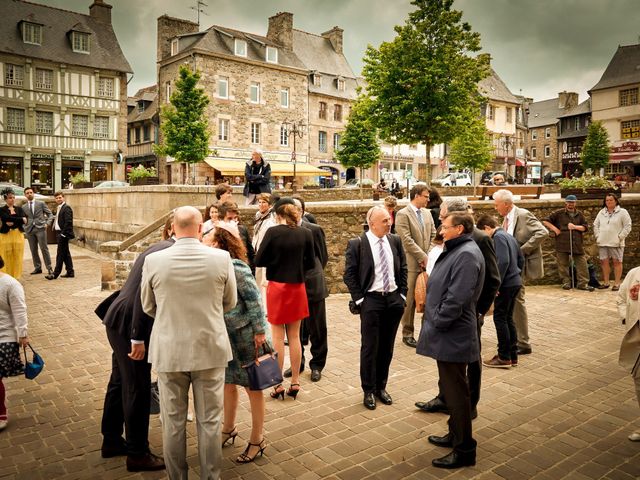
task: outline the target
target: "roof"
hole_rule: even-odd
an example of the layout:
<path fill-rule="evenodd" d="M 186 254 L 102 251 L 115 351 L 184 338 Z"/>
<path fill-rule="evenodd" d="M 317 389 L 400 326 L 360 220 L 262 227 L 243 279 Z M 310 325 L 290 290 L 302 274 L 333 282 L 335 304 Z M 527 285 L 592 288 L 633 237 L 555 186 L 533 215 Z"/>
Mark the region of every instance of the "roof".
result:
<path fill-rule="evenodd" d="M 560 115 L 556 118 L 563 118 L 567 117 L 574 116 L 591 113 L 591 99 L 589 98 L 584 101 L 575 107 Z"/>
<path fill-rule="evenodd" d="M 619 46 L 616 52 L 608 65 L 599 81 L 590 91 L 600 90 L 610 88 L 638 83 L 640 83 L 640 44 L 635 44 L 626 46 Z"/>
<path fill-rule="evenodd" d="M 529 103 L 528 124 L 529 129 L 543 126 L 553 125 L 558 122 L 558 116 L 564 111 L 558 107 L 559 98 L 555 98 L 536 102 Z"/>
<path fill-rule="evenodd" d="M 491 100 L 492 100 L 515 104 L 520 104 L 520 102 L 511 92 L 492 67 L 490 74 L 478 83 L 478 87 L 481 95 Z"/>
<path fill-rule="evenodd" d="M 138 122 L 150 119 L 156 114 L 158 109 L 157 98 L 157 85 L 154 85 L 140 89 L 133 97 L 128 97 L 127 105 L 135 107 L 128 113 L 127 118 L 128 123 Z M 145 102 L 145 109 L 141 112 L 138 111 L 138 103 L 141 101 Z"/>
<path fill-rule="evenodd" d="M 19 0 L 2 0 L 2 15 L 0 15 L 0 31 L 4 32 L 0 37 L 0 52 L 61 63 L 121 72 L 132 73 L 132 69 L 122 51 L 112 26 L 88 15 Z M 42 45 L 24 43 L 18 25 L 22 20 L 43 25 Z M 73 52 L 68 34 L 72 30 L 90 33 L 90 54 L 86 54 Z"/>

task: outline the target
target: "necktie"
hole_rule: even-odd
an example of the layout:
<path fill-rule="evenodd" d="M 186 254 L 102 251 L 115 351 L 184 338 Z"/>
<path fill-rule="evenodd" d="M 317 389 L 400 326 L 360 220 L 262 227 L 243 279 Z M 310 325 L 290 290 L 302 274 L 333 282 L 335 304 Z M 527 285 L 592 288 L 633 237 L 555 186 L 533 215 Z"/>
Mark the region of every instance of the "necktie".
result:
<path fill-rule="evenodd" d="M 505 217 L 503 221 L 503 222 L 502 226 L 503 230 L 508 232 L 508 228 L 509 224 L 508 217 Z"/>
<path fill-rule="evenodd" d="M 33 216 L 34 214 L 34 208 L 32 200 L 30 203 L 29 201 L 30 207 L 30 209 Z"/>
<path fill-rule="evenodd" d="M 421 227 L 424 228 L 424 224 L 421 211 L 419 208 L 416 212 L 417 217 Z"/>
<path fill-rule="evenodd" d="M 385 293 L 389 292 L 390 288 L 389 268 L 387 260 L 384 249 L 384 242 L 382 238 L 378 241 L 379 248 L 380 262 L 381 264 L 383 280 L 383 290 Z"/>

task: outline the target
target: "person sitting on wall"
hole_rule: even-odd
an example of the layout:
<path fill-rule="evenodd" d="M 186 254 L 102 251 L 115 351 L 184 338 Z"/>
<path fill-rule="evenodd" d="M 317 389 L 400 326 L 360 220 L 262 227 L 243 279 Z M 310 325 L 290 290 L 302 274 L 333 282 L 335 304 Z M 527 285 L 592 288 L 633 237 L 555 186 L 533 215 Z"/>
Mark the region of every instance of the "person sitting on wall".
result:
<path fill-rule="evenodd" d="M 497 186 L 506 184 L 505 177 L 501 174 L 497 174 L 493 176 L 492 181 L 493 185 L 497 185 Z"/>

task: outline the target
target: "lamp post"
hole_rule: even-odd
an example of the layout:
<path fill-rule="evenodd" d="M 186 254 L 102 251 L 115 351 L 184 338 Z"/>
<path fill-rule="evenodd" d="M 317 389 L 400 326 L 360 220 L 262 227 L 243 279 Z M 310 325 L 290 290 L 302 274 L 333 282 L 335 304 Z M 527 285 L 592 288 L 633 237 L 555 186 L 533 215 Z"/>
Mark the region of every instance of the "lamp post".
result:
<path fill-rule="evenodd" d="M 293 192 L 297 192 L 296 173 L 296 167 L 297 163 L 296 152 L 296 136 L 302 139 L 307 128 L 307 127 L 302 120 L 296 122 L 296 121 L 291 122 L 286 119 L 282 124 L 283 129 L 288 138 L 293 137 L 293 142 L 291 158 L 293 162 L 293 179 L 292 188 Z"/>
<path fill-rule="evenodd" d="M 504 150 L 505 156 L 504 161 L 505 167 L 504 167 L 507 177 L 509 177 L 508 159 L 509 157 L 509 150 L 513 142 L 512 141 L 510 136 L 505 134 L 503 140 Z"/>

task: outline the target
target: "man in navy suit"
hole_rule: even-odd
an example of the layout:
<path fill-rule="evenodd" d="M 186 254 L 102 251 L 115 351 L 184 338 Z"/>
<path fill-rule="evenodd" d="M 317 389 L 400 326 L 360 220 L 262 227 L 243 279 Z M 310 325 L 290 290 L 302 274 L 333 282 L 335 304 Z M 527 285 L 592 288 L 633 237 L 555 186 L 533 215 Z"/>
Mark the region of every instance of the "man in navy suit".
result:
<path fill-rule="evenodd" d="M 58 206 L 53 224 L 56 233 L 58 246 L 57 247 L 56 264 L 53 272 L 44 277 L 49 280 L 57 279 L 59 275 L 66 278 L 72 278 L 75 276 L 72 259 L 69 248 L 69 241 L 74 238 L 73 225 L 73 212 L 70 206 L 66 204 L 64 195 L 60 190 L 53 195 Z M 66 273 L 61 275 L 63 263 L 66 269 Z"/>
<path fill-rule="evenodd" d="M 376 397 L 383 403 L 390 406 L 392 399 L 386 390 L 389 369 L 393 354 L 394 343 L 401 316 L 406 305 L 407 285 L 407 265 L 400 237 L 390 233 L 391 219 L 384 206 L 375 206 L 367 212 L 368 232 L 359 237 L 349 241 L 346 253 L 344 280 L 355 303 L 360 306 L 361 330 L 360 372 L 362 388 L 364 392 L 364 406 L 372 410 L 376 408 Z"/>

